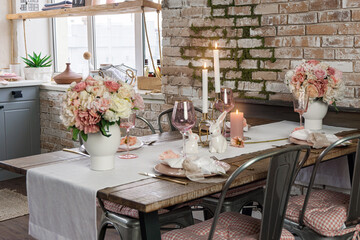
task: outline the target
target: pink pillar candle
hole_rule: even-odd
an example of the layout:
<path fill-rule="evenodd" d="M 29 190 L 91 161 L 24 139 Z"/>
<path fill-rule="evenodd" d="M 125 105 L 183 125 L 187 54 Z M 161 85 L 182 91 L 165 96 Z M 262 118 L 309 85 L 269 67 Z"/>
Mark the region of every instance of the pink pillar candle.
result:
<path fill-rule="evenodd" d="M 242 112 L 238 112 L 238 110 L 235 111 L 237 112 L 231 112 L 230 115 L 230 136 L 231 138 L 236 137 L 240 137 L 242 140 L 243 138 L 243 116 L 244 116 Z"/>

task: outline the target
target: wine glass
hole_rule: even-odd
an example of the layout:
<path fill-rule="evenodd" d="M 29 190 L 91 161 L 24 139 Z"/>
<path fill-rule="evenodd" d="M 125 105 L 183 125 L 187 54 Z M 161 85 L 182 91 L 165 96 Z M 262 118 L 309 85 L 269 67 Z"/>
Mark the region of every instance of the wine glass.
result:
<path fill-rule="evenodd" d="M 234 102 L 233 93 L 231 88 L 223 87 L 220 91 L 220 99 L 217 99 L 215 103 L 215 107 L 218 111 L 222 112 L 226 111 L 228 114 L 234 107 Z M 223 123 L 223 129 L 222 131 L 224 136 L 227 137 L 225 126 L 225 120 Z"/>
<path fill-rule="evenodd" d="M 120 121 L 120 128 L 125 128 L 126 130 L 126 137 L 127 153 L 125 154 L 120 155 L 119 158 L 124 159 L 131 159 L 139 157 L 135 154 L 130 154 L 129 151 L 129 133 L 131 128 L 134 128 L 135 124 L 136 115 L 137 114 L 133 113 L 127 118 L 121 118 Z"/>
<path fill-rule="evenodd" d="M 192 102 L 187 100 L 183 101 L 176 101 L 173 109 L 171 121 L 174 127 L 178 129 L 181 133 L 183 138 L 183 157 L 186 158 L 185 143 L 185 133 L 191 129 L 195 124 L 196 120 L 196 116 L 194 107 Z"/>
<path fill-rule="evenodd" d="M 302 127 L 303 126 L 302 121 L 302 116 L 306 111 L 307 113 L 309 98 L 307 91 L 305 89 L 301 89 L 298 91 L 293 93 L 293 101 L 294 111 L 299 113 L 300 121 L 300 127 Z"/>
<path fill-rule="evenodd" d="M 226 87 L 225 88 L 221 88 L 220 95 L 220 99 L 215 103 L 215 107 L 218 111 L 222 112 L 226 111 L 227 113 L 231 111 L 234 107 L 234 102 L 233 93 L 231 89 Z"/>

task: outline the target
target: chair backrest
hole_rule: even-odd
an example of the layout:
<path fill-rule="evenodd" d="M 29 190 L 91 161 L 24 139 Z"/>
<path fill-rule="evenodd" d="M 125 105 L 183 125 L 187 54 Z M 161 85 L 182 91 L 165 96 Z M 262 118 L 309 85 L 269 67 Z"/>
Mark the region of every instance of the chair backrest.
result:
<path fill-rule="evenodd" d="M 265 200 L 261 226 L 260 237 L 261 240 L 271 240 L 280 239 L 288 200 L 292 184 L 294 181 L 294 176 L 302 166 L 307 159 L 310 153 L 310 147 L 301 145 L 299 146 L 289 147 L 284 149 L 261 155 L 248 161 L 235 170 L 228 179 L 223 187 L 215 213 L 214 218 L 208 239 L 212 239 L 221 209 L 221 207 L 224 201 L 226 193 L 232 183 L 240 173 L 250 166 L 260 161 L 265 161 L 270 158 L 270 163 L 267 176 L 267 181 L 265 195 Z M 300 161 L 300 154 L 303 149 L 307 151 L 304 156 Z"/>
<path fill-rule="evenodd" d="M 347 226 L 356 224 L 360 222 L 360 173 L 359 151 L 360 149 L 360 134 L 342 138 L 332 144 L 324 150 L 319 156 L 315 163 L 309 183 L 302 210 L 299 217 L 299 223 L 302 227 L 304 224 L 303 220 L 306 208 L 311 194 L 312 188 L 314 184 L 316 174 L 320 163 L 327 154 L 334 148 L 348 141 L 357 139 L 358 141 L 356 150 L 354 167 L 353 172 L 352 186 L 351 190 L 350 199 L 347 218 L 346 223 Z"/>
<path fill-rule="evenodd" d="M 152 124 L 146 119 L 142 117 L 136 115 L 136 118 L 144 122 L 150 129 L 152 133 L 153 134 L 155 134 L 156 133 L 154 128 Z"/>
<path fill-rule="evenodd" d="M 158 124 L 160 133 L 163 133 L 164 131 L 162 127 L 161 121 L 163 116 L 166 115 L 167 117 L 168 123 L 170 127 L 170 131 L 175 131 L 177 130 L 173 125 L 171 122 L 171 120 L 173 108 L 170 108 L 160 113 L 158 117 Z M 195 107 L 195 111 L 202 113 L 202 110 L 199 108 Z"/>

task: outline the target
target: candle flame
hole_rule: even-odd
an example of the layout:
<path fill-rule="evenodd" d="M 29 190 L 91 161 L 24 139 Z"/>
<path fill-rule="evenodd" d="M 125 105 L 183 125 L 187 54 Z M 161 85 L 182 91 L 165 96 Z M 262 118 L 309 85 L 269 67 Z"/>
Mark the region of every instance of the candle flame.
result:
<path fill-rule="evenodd" d="M 238 114 L 239 113 L 237 108 L 236 110 L 236 114 Z"/>
<path fill-rule="evenodd" d="M 204 69 L 206 69 L 206 61 L 204 64 Z"/>
<path fill-rule="evenodd" d="M 216 41 L 215 44 L 215 49 L 217 49 L 218 45 Z"/>

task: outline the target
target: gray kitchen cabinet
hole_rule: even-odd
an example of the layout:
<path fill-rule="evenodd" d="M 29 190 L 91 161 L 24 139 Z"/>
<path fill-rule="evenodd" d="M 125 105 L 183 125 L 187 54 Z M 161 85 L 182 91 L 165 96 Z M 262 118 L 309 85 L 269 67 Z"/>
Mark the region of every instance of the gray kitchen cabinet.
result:
<path fill-rule="evenodd" d="M 39 89 L 36 85 L 30 87 L 0 88 L 0 161 L 15 158 L 23 157 L 40 153 L 40 124 L 39 101 Z M 0 169 L 0 181 L 14 176 L 8 172 Z"/>

